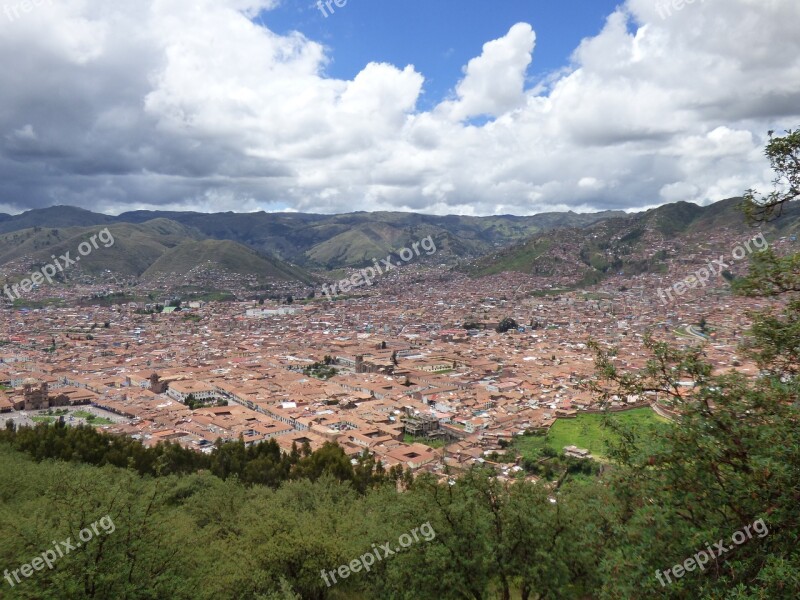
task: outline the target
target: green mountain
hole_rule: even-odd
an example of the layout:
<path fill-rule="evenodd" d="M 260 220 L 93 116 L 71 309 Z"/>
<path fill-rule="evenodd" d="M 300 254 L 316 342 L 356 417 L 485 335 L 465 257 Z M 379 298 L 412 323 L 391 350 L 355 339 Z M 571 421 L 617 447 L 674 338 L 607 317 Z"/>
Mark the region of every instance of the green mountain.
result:
<path fill-rule="evenodd" d="M 135 211 L 112 217 L 69 207 L 55 207 L 48 209 L 34 210 L 12 217 L 0 218 L 0 233 L 35 227 L 57 228 L 114 223 L 140 224 L 159 218 L 168 219 L 200 232 L 206 238 L 238 242 L 266 255 L 309 268 L 332 269 L 365 264 L 430 236 L 436 241 L 438 262 L 455 262 L 460 259 L 475 258 L 493 250 L 525 239 L 540 232 L 569 227 L 584 227 L 605 219 L 622 217 L 625 213 L 612 211 L 587 214 L 567 213 L 550 213 L 521 217 L 508 215 L 487 217 L 441 216 L 393 212 L 362 212 L 334 215 L 262 212 L 243 214 L 229 212 L 212 214 L 191 212 Z"/>
<path fill-rule="evenodd" d="M 249 214 L 140 211 L 108 216 L 70 207 L 53 207 L 0 218 L 0 266 L 28 260 L 49 262 L 50 254 L 74 251 L 83 238 L 107 226 L 119 242 L 107 250 L 94 252 L 82 262 L 82 269 L 93 275 L 107 270 L 121 275 L 154 277 L 168 272 L 185 273 L 203 265 L 211 269 L 284 280 L 313 281 L 303 268 L 325 270 L 363 266 L 431 236 L 438 251 L 432 256 L 421 255 L 419 260 L 453 265 L 477 277 L 509 271 L 551 276 L 564 276 L 576 283 L 594 283 L 616 271 L 630 274 L 664 271 L 669 260 L 702 244 L 708 237 L 723 229 L 744 234 L 749 230 L 738 207 L 741 199 L 733 198 L 705 207 L 685 202 L 669 204 L 641 213 L 606 212 L 589 214 L 549 213 L 523 217 L 505 215 L 488 217 L 442 216 L 394 212 L 360 212 L 336 215 L 258 212 Z M 800 227 L 796 207 L 788 207 L 786 217 L 767 227 L 772 234 L 794 232 Z"/>
<path fill-rule="evenodd" d="M 695 253 L 706 254 L 709 240 L 718 239 L 720 243 L 730 245 L 750 234 L 754 236 L 760 231 L 748 226 L 740 209 L 742 198 L 732 198 L 704 207 L 685 202 L 678 202 L 621 218 L 609 219 L 581 228 L 553 230 L 537 234 L 526 240 L 462 265 L 460 269 L 475 277 L 510 271 L 543 276 L 562 276 L 570 279 L 571 285 L 591 285 L 614 273 L 630 275 L 647 272 L 665 272 L 670 261 Z M 763 226 L 766 238 L 797 233 L 800 223 L 800 204 L 786 206 L 783 218 Z"/>
<path fill-rule="evenodd" d="M 165 252 L 147 268 L 142 277 L 146 279 L 164 275 L 185 274 L 193 270 L 219 271 L 247 275 L 253 275 L 263 278 L 310 283 L 314 280 L 310 275 L 302 270 L 277 260 L 263 256 L 251 249 L 238 243 L 226 240 L 201 240 L 197 241 L 185 241 Z"/>
<path fill-rule="evenodd" d="M 0 215 L 0 233 L 6 233 L 26 229 L 32 229 L 38 227 L 56 227 L 60 228 L 73 227 L 83 227 L 91 225 L 102 225 L 116 222 L 114 217 L 71 206 L 53 206 L 47 208 L 30 210 L 18 215 Z"/>
<path fill-rule="evenodd" d="M 0 267 L 7 274 L 15 274 L 12 280 L 54 262 L 52 256 L 61 257 L 69 252 L 69 258 L 77 262 L 62 276 L 67 279 L 82 274 L 98 275 L 106 273 L 127 277 L 148 277 L 168 273 L 186 273 L 195 269 L 209 269 L 247 275 L 256 275 L 260 278 L 310 282 L 313 278 L 305 271 L 268 256 L 263 256 L 243 245 L 228 241 L 209 240 L 198 230 L 165 218 L 158 218 L 140 224 L 124 223 L 86 227 L 37 227 L 0 234 Z M 85 242 L 83 248 L 92 250 L 81 256 L 78 249 Z M 90 242 L 94 235 L 96 248 Z M 59 272 L 57 279 L 63 279 Z"/>

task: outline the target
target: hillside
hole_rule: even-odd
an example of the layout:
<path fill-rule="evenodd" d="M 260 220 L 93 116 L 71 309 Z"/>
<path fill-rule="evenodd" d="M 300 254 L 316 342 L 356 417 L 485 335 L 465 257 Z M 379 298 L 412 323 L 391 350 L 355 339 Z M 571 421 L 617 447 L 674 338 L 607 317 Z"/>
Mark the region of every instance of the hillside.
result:
<path fill-rule="evenodd" d="M 522 217 L 509 215 L 485 217 L 427 215 L 395 212 L 362 212 L 334 215 L 287 213 L 206 213 L 159 211 L 132 211 L 114 217 L 66 207 L 55 207 L 50 209 L 34 210 L 0 221 L 0 232 L 10 232 L 34 227 L 57 228 L 112 223 L 140 224 L 160 218 L 167 219 L 196 230 L 208 238 L 238 242 L 259 252 L 308 268 L 336 268 L 361 265 L 431 235 L 437 243 L 437 259 L 441 262 L 455 262 L 460 259 L 477 257 L 491 251 L 523 240 L 534 234 L 559 228 L 584 227 L 605 219 L 623 217 L 624 213 L 613 211 L 587 214 L 567 213 L 548 213 Z"/>
<path fill-rule="evenodd" d="M 507 215 L 488 217 L 440 216 L 393 212 L 362 212 L 333 215 L 258 212 L 253 214 L 138 211 L 112 217 L 69 207 L 52 207 L 0 220 L 0 266 L 12 271 L 23 264 L 44 264 L 52 254 L 75 250 L 78 244 L 101 225 L 109 227 L 117 242 L 111 249 L 91 253 L 80 266 L 84 272 L 94 274 L 110 271 L 118 275 L 154 277 L 168 273 L 186 273 L 204 265 L 208 269 L 310 283 L 313 278 L 301 268 L 331 270 L 365 265 L 430 236 L 436 243 L 437 253 L 427 261 L 452 265 L 476 277 L 512 271 L 536 275 L 565 277 L 575 285 L 592 284 L 613 273 L 665 272 L 669 261 L 695 249 L 708 237 L 722 230 L 745 235 L 749 230 L 738 207 L 740 199 L 734 198 L 703 207 L 685 202 L 669 204 L 641 213 L 606 212 L 593 214 L 549 213 L 525 217 Z M 766 227 L 773 234 L 797 233 L 800 223 L 800 208 L 789 206 L 785 217 Z M 14 229 L 35 222 L 37 226 Z"/>
<path fill-rule="evenodd" d="M 209 271 L 219 271 L 244 275 L 254 275 L 260 278 L 277 279 L 287 281 L 296 281 L 311 282 L 312 278 L 302 270 L 273 259 L 261 255 L 241 244 L 225 240 L 201 240 L 197 241 L 185 241 L 165 252 L 147 268 L 142 277 L 146 279 L 164 275 L 184 274 L 197 269 Z"/>
<path fill-rule="evenodd" d="M 746 223 L 740 210 L 741 198 L 732 198 L 704 207 L 684 202 L 670 204 L 622 218 L 604 220 L 582 229 L 574 228 L 544 232 L 533 236 L 527 240 L 486 256 L 462 266 L 462 270 L 475 277 L 490 275 L 508 271 L 545 276 L 561 276 L 569 278 L 573 286 L 591 285 L 614 273 L 630 275 L 646 272 L 666 272 L 669 262 L 699 250 L 712 237 L 734 240 L 757 232 Z M 764 226 L 763 230 L 767 237 L 795 233 L 800 225 L 800 207 L 791 204 L 784 212 L 784 218 Z"/>
<path fill-rule="evenodd" d="M 40 227 L 53 227 L 62 228 L 109 224 L 115 221 L 114 217 L 71 206 L 53 206 L 47 208 L 30 210 L 14 216 L 4 214 L 0 216 L 0 233 L 6 233 L 26 229 Z"/>
<path fill-rule="evenodd" d="M 80 258 L 68 271 L 56 275 L 55 279 L 60 281 L 72 279 L 81 274 L 98 275 L 105 273 L 126 277 L 148 277 L 168 273 L 186 273 L 193 270 L 211 269 L 236 274 L 250 275 L 287 281 L 311 282 L 310 275 L 279 260 L 261 255 L 243 245 L 226 241 L 208 240 L 196 229 L 165 218 L 158 218 L 138 224 L 120 223 L 100 227 L 96 225 L 88 227 L 37 227 L 0 234 L 0 269 L 12 281 L 53 261 L 52 256 L 61 256 L 69 252 L 72 259 Z M 78 246 L 107 228 L 109 237 L 96 238 L 97 247 L 84 256 L 78 256 Z"/>
<path fill-rule="evenodd" d="M 107 271 L 124 276 L 139 276 L 156 260 L 168 250 L 188 239 L 199 239 L 203 234 L 179 224 L 162 218 L 138 225 L 124 223 L 109 226 L 108 231 L 114 243 L 103 242 L 104 238 L 97 240 L 98 247 L 85 256 L 78 256 L 77 247 L 103 229 L 96 226 L 89 227 L 55 228 L 37 228 L 20 231 L 0 236 L 0 263 L 5 268 L 13 261 L 23 265 L 30 264 L 32 268 L 52 262 L 52 255 L 60 256 L 69 251 L 71 258 L 80 258 L 79 264 L 74 265 L 76 270 L 95 275 Z"/>

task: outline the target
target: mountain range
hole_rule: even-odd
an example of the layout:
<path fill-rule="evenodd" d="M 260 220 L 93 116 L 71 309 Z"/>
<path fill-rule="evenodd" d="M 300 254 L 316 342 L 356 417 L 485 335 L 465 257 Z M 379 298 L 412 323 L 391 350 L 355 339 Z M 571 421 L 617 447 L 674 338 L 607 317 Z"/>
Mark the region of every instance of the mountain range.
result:
<path fill-rule="evenodd" d="M 6 272 L 29 265 L 46 264 L 52 255 L 69 251 L 100 229 L 107 227 L 115 240 L 114 246 L 88 255 L 80 265 L 88 273 L 97 274 L 106 271 L 125 276 L 145 279 L 205 268 L 279 280 L 312 283 L 327 271 L 362 266 L 430 236 L 436 241 L 437 253 L 426 260 L 451 266 L 476 277 L 509 271 L 552 276 L 566 271 L 575 274 L 575 283 L 595 283 L 611 272 L 629 273 L 664 270 L 667 261 L 715 231 L 746 232 L 749 228 L 738 208 L 742 199 L 734 198 L 703 207 L 682 201 L 632 215 L 619 211 L 579 214 L 574 212 L 541 214 L 530 216 L 441 216 L 393 212 L 362 212 L 334 215 L 290 213 L 207 213 L 164 211 L 134 211 L 111 216 L 65 205 L 31 210 L 18 215 L 0 214 L 0 268 Z M 766 227 L 770 234 L 796 232 L 800 221 L 800 210 L 791 205 L 782 219 Z"/>
<path fill-rule="evenodd" d="M 665 273 L 671 262 L 695 255 L 710 256 L 712 251 L 729 251 L 740 241 L 762 232 L 767 240 L 782 236 L 797 237 L 800 226 L 800 202 L 787 205 L 781 218 L 757 227 L 747 222 L 741 208 L 744 198 L 731 198 L 703 207 L 687 202 L 677 202 L 639 213 L 604 220 L 579 228 L 566 228 L 539 233 L 525 240 L 461 265 L 460 269 L 475 277 L 507 272 L 515 272 L 551 277 L 567 277 L 570 285 L 578 287 L 595 284 L 611 274 L 635 275 L 641 273 Z"/>
<path fill-rule="evenodd" d="M 537 233 L 563 227 L 583 227 L 604 219 L 621 217 L 624 213 L 612 211 L 592 214 L 550 213 L 526 217 L 508 216 L 489 217 L 435 216 L 410 213 L 364 212 L 336 215 L 288 213 L 206 213 L 159 211 L 135 211 L 112 216 L 68 206 L 55 206 L 12 215 L 0 214 L 0 268 L 17 261 L 46 262 L 53 253 L 73 249 L 87 236 L 107 226 L 117 242 L 111 250 L 91 254 L 81 266 L 89 272 L 110 271 L 124 275 L 148 278 L 169 272 L 185 272 L 201 264 L 243 274 L 259 274 L 269 278 L 310 282 L 315 278 L 308 271 L 322 271 L 371 264 L 373 258 L 382 257 L 430 236 L 437 242 L 437 261 L 448 263 L 479 256 Z"/>

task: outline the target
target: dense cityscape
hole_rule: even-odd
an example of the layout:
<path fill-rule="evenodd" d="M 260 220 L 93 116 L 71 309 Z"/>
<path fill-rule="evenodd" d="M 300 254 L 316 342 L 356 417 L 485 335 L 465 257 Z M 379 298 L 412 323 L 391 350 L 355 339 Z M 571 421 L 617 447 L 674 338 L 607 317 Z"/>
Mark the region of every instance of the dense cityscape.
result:
<path fill-rule="evenodd" d="M 800 593 L 800 4 L 795 0 L 366 1 L 362 0 L 4 0 L 0 14 L 0 394 L 0 600 L 798 600 Z"/>

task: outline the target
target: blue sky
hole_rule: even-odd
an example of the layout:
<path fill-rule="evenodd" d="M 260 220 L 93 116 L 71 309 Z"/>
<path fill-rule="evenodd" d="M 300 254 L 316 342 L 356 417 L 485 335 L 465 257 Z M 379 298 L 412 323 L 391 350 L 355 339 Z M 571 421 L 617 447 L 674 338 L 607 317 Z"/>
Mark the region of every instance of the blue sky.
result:
<path fill-rule="evenodd" d="M 263 12 L 258 18 L 271 30 L 284 35 L 294 30 L 327 46 L 332 59 L 326 74 L 339 79 L 351 80 L 370 62 L 387 62 L 400 68 L 412 63 L 426 80 L 419 107 L 426 110 L 448 95 L 463 75 L 462 69 L 470 59 L 480 55 L 484 43 L 502 37 L 517 22 L 531 23 L 537 35 L 533 62 L 528 73 L 529 82 L 536 83 L 548 74 L 569 64 L 571 55 L 583 38 L 597 35 L 619 2 L 610 0 L 348 0 L 346 5 L 325 16 L 316 6 L 316 0 L 284 0 L 278 9 Z"/>
<path fill-rule="evenodd" d="M 312 0 L 84 0 L 44 3 L 11 19 L 0 12 L 0 54 L 23 60 L 0 62 L 0 213 L 64 203 L 114 213 L 138 209 L 221 211 L 289 210 L 320 213 L 381 210 L 463 215 L 522 214 L 569 210 L 641 209 L 681 200 L 704 204 L 740 195 L 748 188 L 770 189 L 772 174 L 763 154 L 766 132 L 798 127 L 800 120 L 800 1 L 713 0 L 673 3 L 667 12 L 659 0 L 351 0 L 325 17 Z"/>

